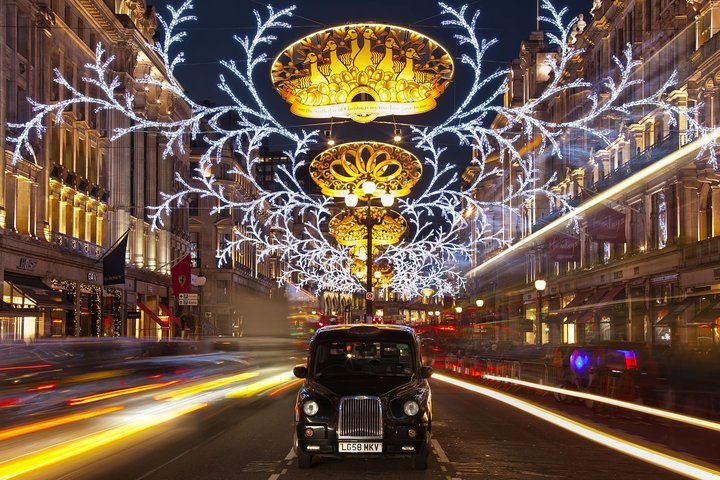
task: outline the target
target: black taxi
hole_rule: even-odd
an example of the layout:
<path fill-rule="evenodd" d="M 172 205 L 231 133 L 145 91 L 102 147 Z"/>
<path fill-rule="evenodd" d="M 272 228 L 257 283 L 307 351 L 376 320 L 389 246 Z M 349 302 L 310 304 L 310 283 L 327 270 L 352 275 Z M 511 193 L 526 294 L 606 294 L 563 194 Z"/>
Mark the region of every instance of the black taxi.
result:
<path fill-rule="evenodd" d="M 295 430 L 294 447 L 299 468 L 311 468 L 314 456 L 365 456 L 406 455 L 412 457 L 413 469 L 422 470 L 427 468 L 432 421 L 431 394 L 427 379 L 432 375 L 432 368 L 422 365 L 418 338 L 410 327 L 392 325 L 335 325 L 319 329 L 310 341 L 307 365 L 295 367 L 294 374 L 305 381 L 298 393 L 295 408 Z"/>

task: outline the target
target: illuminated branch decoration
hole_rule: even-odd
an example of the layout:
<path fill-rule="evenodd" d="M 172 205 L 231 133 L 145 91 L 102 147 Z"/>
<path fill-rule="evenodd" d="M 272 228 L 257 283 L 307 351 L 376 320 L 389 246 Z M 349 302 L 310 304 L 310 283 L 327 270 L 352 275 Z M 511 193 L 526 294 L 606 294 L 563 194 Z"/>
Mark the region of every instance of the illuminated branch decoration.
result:
<path fill-rule="evenodd" d="M 114 111 L 130 119 L 129 126 L 111 131 L 111 140 L 150 128 L 159 131 L 167 139 L 164 155 L 185 151 L 187 137 L 202 137 L 208 145 L 191 180 L 177 174 L 178 192 L 163 194 L 161 204 L 152 208 L 153 227 L 161 226 L 173 208 L 183 205 L 191 194 L 215 200 L 214 214 L 226 210 L 241 213 L 231 240 L 223 247 L 219 261 L 225 263 L 233 251 L 248 242 L 257 247 L 260 258 L 278 257 L 285 266 L 280 281 L 298 277 L 302 286 L 348 293 L 365 290 L 357 274 L 358 246 L 338 244 L 328 232 L 342 207 L 336 198 L 309 195 L 298 179 L 310 165 L 303 159 L 317 140 L 317 131 L 288 130 L 267 109 L 256 88 L 254 76 L 259 66 L 269 64 L 275 86 L 296 114 L 311 117 L 345 116 L 363 124 L 381 115 L 419 113 L 433 108 L 452 77 L 456 67 L 444 48 L 424 35 L 399 27 L 375 24 L 355 24 L 324 30 L 298 41 L 272 60 L 260 50 L 277 40 L 271 30 L 287 27 L 295 7 L 255 13 L 257 28 L 253 36 L 235 37 L 244 59 L 220 62 L 243 91 L 238 94 L 222 74 L 218 88 L 229 98 L 226 106 L 209 107 L 191 100 L 173 77 L 175 68 L 185 60 L 182 53 L 173 57 L 171 51 L 185 36 L 184 25 L 195 18 L 187 13 L 194 7 L 189 0 L 176 9 L 169 6 L 170 20 L 158 19 L 164 28 L 164 41 L 150 46 L 165 64 L 166 81 L 147 76 L 137 82 L 158 88 L 190 107 L 190 117 L 174 120 L 150 120 L 136 113 L 134 96 L 124 92 L 119 78 L 109 69 L 113 60 L 100 45 L 84 79 L 100 93 L 94 97 L 83 93 L 55 70 L 55 80 L 65 91 L 64 100 L 47 105 L 31 100 L 34 117 L 23 125 L 10 125 L 20 133 L 9 139 L 15 145 L 12 161 L 33 156 L 48 123 L 63 123 L 63 113 L 77 104 L 92 104 L 97 112 Z M 632 95 L 641 81 L 632 77 L 640 62 L 634 59 L 629 45 L 622 59 L 615 59 L 617 75 L 597 86 L 568 74 L 570 64 L 583 52 L 573 46 L 577 18 L 565 23 L 566 8 L 558 12 L 547 0 L 542 3 L 549 16 L 540 19 L 552 25 L 547 37 L 556 50 L 547 56 L 548 85 L 540 95 L 521 106 L 505 107 L 498 100 L 508 91 L 508 71 L 485 73 L 483 59 L 495 40 L 479 40 L 476 35 L 478 12 L 468 16 L 467 7 L 457 9 L 440 3 L 445 25 L 457 30 L 457 42 L 468 50 L 460 59 L 475 75 L 466 97 L 444 122 L 432 127 L 412 128 L 415 154 L 422 154 L 420 169 L 409 170 L 401 185 L 389 177 L 382 188 L 404 192 L 394 208 L 403 218 L 406 232 L 397 243 L 383 246 L 373 257 L 387 267 L 383 285 L 407 297 L 419 296 L 422 289 L 431 289 L 439 296 L 454 294 L 463 287 L 461 268 L 475 247 L 484 243 L 509 244 L 492 218 L 499 210 L 519 216 L 518 205 L 531 205 L 540 197 L 546 197 L 566 213 L 572 209 L 568 199 L 551 189 L 557 177 L 541 178 L 535 163 L 545 155 L 562 156 L 562 137 L 574 130 L 609 144 L 619 134 L 596 126 L 609 115 L 631 118 L 638 110 L 662 109 L 676 126 L 682 118 L 688 142 L 705 136 L 713 131 L 696 121 L 697 107 L 678 107 L 665 99 L 676 80 L 674 73 L 648 97 L 636 98 Z M 280 168 L 274 191 L 265 190 L 254 177 L 261 143 L 270 136 L 283 138 L 293 146 L 285 152 L 289 163 Z M 538 117 L 542 105 L 565 92 L 589 91 L 586 108 L 575 118 L 558 122 Z M 459 167 L 445 160 L 447 148 L 439 146 L 440 137 L 455 136 L 459 145 L 472 146 L 474 177 L 464 191 L 459 188 Z M 230 148 L 240 164 L 232 171 L 248 188 L 242 192 L 232 191 L 213 175 L 215 165 Z M 357 174 L 368 165 L 348 160 L 327 179 L 324 194 L 340 196 L 347 192 L 335 181 L 353 168 Z M 501 176 L 506 180 L 501 201 L 476 199 L 473 192 L 492 184 Z M 699 155 L 708 155 L 710 164 L 717 169 L 716 142 L 707 142 Z M 405 154 L 393 150 L 388 156 L 398 158 Z M 514 165 L 512 172 L 503 170 L 506 163 Z M 492 85 L 497 85 L 490 95 L 484 95 Z"/>

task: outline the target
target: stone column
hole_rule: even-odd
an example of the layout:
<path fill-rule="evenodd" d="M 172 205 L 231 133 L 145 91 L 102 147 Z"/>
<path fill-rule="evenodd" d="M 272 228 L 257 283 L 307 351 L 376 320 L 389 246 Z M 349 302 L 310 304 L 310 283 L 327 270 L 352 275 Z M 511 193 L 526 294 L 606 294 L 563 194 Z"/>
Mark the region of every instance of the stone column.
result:
<path fill-rule="evenodd" d="M 678 123 L 676 127 L 679 133 L 677 148 L 681 147 L 687 143 L 687 118 L 683 115 L 681 115 L 676 119 Z M 680 108 L 686 108 L 688 105 L 688 93 L 680 90 L 674 90 L 668 97 L 668 102 L 673 103 Z"/>
<path fill-rule="evenodd" d="M 708 232 L 710 236 L 714 237 L 716 236 L 720 236 L 720 184 L 712 184 L 711 187 L 711 193 L 710 191 L 712 206 L 712 232 Z"/>
<path fill-rule="evenodd" d="M 8 202 L 5 206 L 6 212 L 6 216 L 5 223 L 7 228 L 14 230 L 16 229 L 16 217 L 17 181 L 18 181 L 16 177 L 9 173 L 5 173 L 4 177 L 5 179 L 5 192 Z"/>

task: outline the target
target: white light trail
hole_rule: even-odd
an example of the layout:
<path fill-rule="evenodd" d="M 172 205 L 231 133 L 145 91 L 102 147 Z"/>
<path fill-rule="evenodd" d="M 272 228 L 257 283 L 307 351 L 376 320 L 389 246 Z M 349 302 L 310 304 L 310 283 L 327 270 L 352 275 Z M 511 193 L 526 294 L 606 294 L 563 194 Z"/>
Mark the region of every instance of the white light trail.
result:
<path fill-rule="evenodd" d="M 497 400 L 594 442 L 646 462 L 691 478 L 702 479 L 720 479 L 720 471 L 660 452 L 627 440 L 600 431 L 594 428 L 540 407 L 515 397 L 450 377 L 438 374 L 433 374 L 434 379 L 465 389 Z"/>
<path fill-rule="evenodd" d="M 556 387 L 510 378 L 484 374 L 483 378 L 496 381 L 515 384 L 550 392 L 562 394 L 573 397 L 585 399 L 647 414 L 695 426 L 720 432 L 720 423 L 704 419 L 646 406 L 599 395 Z"/>

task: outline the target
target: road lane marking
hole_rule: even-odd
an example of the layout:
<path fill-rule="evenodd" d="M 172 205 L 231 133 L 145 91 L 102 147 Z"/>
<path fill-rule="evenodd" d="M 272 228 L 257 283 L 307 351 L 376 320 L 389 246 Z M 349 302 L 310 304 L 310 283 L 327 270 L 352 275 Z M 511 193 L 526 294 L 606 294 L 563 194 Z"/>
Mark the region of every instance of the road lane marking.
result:
<path fill-rule="evenodd" d="M 150 476 L 193 451 L 196 450 L 205 445 L 208 444 L 217 438 L 225 433 L 225 431 L 221 431 L 210 437 L 201 443 L 194 445 L 166 462 L 151 470 L 134 480 L 143 480 Z"/>
<path fill-rule="evenodd" d="M 589 440 L 651 464 L 692 478 L 720 480 L 720 471 L 654 450 L 619 437 L 611 435 L 572 419 L 512 396 L 494 390 L 440 374 L 435 374 L 432 378 L 446 383 L 483 395 L 509 405 Z"/>
<path fill-rule="evenodd" d="M 273 474 L 267 479 L 270 480 L 278 480 L 278 479 L 280 476 L 280 474 Z"/>
<path fill-rule="evenodd" d="M 285 458 L 286 461 L 290 461 L 294 459 L 295 455 L 294 449 L 291 448 L 290 451 Z"/>
<path fill-rule="evenodd" d="M 280 461 L 250 461 L 242 470 L 242 472 L 247 473 L 265 472 L 269 473 L 275 471 L 279 465 Z"/>
<path fill-rule="evenodd" d="M 442 463 L 449 463 L 449 460 L 447 456 L 437 440 L 433 438 L 431 442 L 433 446 L 436 451 L 436 455 L 438 456 L 438 460 Z"/>

